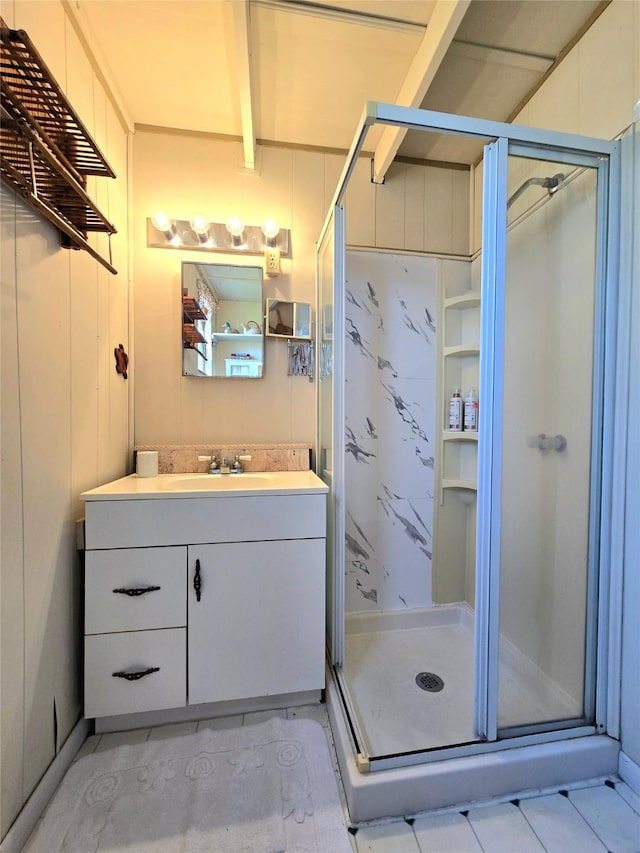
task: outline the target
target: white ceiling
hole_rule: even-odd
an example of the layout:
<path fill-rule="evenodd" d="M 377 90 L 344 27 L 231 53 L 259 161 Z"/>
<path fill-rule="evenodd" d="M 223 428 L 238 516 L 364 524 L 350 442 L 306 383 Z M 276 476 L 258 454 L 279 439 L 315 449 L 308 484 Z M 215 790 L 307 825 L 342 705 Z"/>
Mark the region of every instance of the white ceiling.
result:
<path fill-rule="evenodd" d="M 249 62 L 253 127 L 257 139 L 338 149 L 349 148 L 366 100 L 395 102 L 437 7 L 456 5 L 452 0 L 330 0 L 327 5 L 278 0 L 78 0 L 83 23 L 108 62 L 110 72 L 128 114 L 135 123 L 242 137 L 242 104 L 249 104 L 247 84 L 242 82 L 242 62 Z M 472 0 L 420 105 L 426 108 L 505 121 L 590 18 L 603 4 L 598 0 Z M 416 133 L 407 135 L 398 153 L 406 156 L 472 163 L 477 155 L 478 145 Z M 248 43 L 238 42 L 236 18 L 239 4 L 248 5 Z M 367 149 L 376 145 L 379 133 L 367 139 Z"/>

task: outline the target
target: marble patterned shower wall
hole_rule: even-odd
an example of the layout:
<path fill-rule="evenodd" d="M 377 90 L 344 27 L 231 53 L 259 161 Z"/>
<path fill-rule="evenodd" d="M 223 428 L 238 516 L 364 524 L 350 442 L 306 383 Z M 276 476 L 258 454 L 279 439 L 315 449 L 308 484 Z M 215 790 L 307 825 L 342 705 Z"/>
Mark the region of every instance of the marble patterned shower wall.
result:
<path fill-rule="evenodd" d="M 346 608 L 347 612 L 422 607 L 431 605 L 431 581 L 434 477 L 436 384 L 437 260 L 427 257 L 370 252 L 349 251 L 346 264 L 345 382 Z"/>

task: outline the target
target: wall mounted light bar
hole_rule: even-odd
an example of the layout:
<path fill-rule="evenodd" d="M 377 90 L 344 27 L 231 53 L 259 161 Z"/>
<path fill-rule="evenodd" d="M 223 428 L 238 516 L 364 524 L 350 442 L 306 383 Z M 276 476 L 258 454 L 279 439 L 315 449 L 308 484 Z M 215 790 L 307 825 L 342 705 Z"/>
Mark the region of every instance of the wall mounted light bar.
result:
<path fill-rule="evenodd" d="M 147 219 L 147 247 L 196 250 L 200 251 L 251 254 L 263 255 L 267 249 L 284 257 L 290 257 L 290 234 L 289 229 L 280 228 L 274 220 L 268 220 L 261 225 L 246 225 L 237 217 L 232 217 L 226 223 L 210 222 L 200 215 L 196 215 L 190 220 L 174 219 L 163 213 L 158 212 Z"/>

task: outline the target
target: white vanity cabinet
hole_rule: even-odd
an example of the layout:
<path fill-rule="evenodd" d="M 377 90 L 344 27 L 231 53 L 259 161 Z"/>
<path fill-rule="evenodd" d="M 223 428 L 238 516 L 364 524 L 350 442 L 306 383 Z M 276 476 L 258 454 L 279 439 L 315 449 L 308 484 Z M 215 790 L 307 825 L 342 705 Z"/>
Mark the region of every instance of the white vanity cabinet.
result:
<path fill-rule="evenodd" d="M 85 494 L 85 717 L 103 717 L 223 701 L 249 699 L 322 690 L 324 681 L 326 487 L 310 472 L 287 472 L 279 477 L 290 486 L 260 491 L 261 481 L 254 476 L 252 489 L 241 487 L 250 480 L 185 479 L 182 493 L 179 475 L 161 475 L 144 483 L 133 475 Z M 206 489 L 207 485 L 226 491 L 212 496 Z M 292 491 L 292 483 L 310 484 Z"/>

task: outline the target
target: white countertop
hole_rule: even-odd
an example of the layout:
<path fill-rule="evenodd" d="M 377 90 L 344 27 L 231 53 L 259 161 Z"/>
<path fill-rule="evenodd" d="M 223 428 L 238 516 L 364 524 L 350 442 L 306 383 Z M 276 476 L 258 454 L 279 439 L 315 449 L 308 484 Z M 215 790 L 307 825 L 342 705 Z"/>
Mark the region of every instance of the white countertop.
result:
<path fill-rule="evenodd" d="M 327 486 L 313 471 L 288 471 L 284 472 L 248 472 L 240 474 L 161 474 L 155 477 L 143 477 L 133 474 L 84 492 L 79 496 L 84 501 L 210 497 L 228 497 L 274 495 L 320 494 L 329 492 Z"/>

